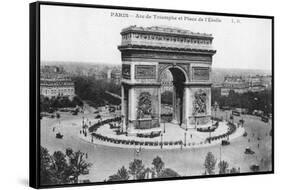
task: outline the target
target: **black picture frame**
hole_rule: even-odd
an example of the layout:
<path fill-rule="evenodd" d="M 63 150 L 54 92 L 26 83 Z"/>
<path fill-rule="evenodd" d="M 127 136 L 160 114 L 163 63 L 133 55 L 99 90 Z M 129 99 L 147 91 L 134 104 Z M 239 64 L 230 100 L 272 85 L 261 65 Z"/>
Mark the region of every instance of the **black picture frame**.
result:
<path fill-rule="evenodd" d="M 116 184 L 126 183 L 147 182 L 157 181 L 178 180 L 204 178 L 223 177 L 268 174 L 274 174 L 274 107 L 274 16 L 240 14 L 227 13 L 209 12 L 179 10 L 159 9 L 153 8 L 131 7 L 100 5 L 73 3 L 38 1 L 39 2 L 30 3 L 29 8 L 29 31 L 30 45 L 29 49 L 30 69 L 30 76 L 29 83 L 30 87 L 29 98 L 30 105 L 29 114 L 29 120 L 30 124 L 29 131 L 29 168 L 30 166 L 29 175 L 29 185 L 34 188 L 50 188 L 61 187 L 84 186 L 93 185 Z M 271 20 L 272 40 L 271 38 L 272 50 L 271 60 L 272 68 L 272 171 L 252 172 L 247 173 L 231 174 L 206 175 L 178 177 L 162 179 L 155 179 L 135 180 L 111 182 L 100 182 L 57 185 L 40 185 L 40 110 L 40 45 L 40 7 L 44 5 L 53 6 L 80 7 L 83 8 L 94 8 L 120 10 L 143 11 L 151 12 L 174 13 L 182 13 L 198 15 L 199 14 L 215 16 L 238 17 L 262 19 L 267 19 Z"/>

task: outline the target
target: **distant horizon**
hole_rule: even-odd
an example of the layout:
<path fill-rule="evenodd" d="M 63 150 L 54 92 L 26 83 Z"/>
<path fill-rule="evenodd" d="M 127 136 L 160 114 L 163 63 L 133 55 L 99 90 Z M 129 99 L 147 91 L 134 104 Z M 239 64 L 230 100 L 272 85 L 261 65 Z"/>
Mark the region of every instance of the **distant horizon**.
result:
<path fill-rule="evenodd" d="M 103 62 L 95 62 L 77 61 L 64 61 L 46 60 L 42 60 L 41 63 L 52 63 L 49 65 L 55 65 L 55 63 L 57 63 L 65 65 L 70 65 L 72 64 L 79 65 L 79 64 L 92 66 L 97 65 L 108 64 L 106 65 L 120 66 L 123 64 L 121 63 Z M 269 72 L 272 76 L 272 70 L 258 69 L 240 68 L 234 67 L 230 68 L 224 67 L 218 67 L 212 66 L 212 69 L 221 69 L 228 70 L 232 69 L 239 70 L 258 71 L 262 71 L 267 73 Z M 42 64 L 39 66 L 47 65 L 49 64 Z"/>

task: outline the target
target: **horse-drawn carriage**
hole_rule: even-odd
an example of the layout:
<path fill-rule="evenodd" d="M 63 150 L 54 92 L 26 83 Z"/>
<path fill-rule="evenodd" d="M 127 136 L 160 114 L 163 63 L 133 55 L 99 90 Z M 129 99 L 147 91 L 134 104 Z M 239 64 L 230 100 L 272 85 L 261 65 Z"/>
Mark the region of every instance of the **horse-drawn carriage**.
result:
<path fill-rule="evenodd" d="M 228 140 L 222 140 L 221 143 L 222 146 L 225 146 L 230 144 L 230 141 Z"/>
<path fill-rule="evenodd" d="M 56 134 L 56 138 L 61 139 L 63 138 L 63 135 L 59 132 L 57 133 Z"/>
<path fill-rule="evenodd" d="M 248 147 L 246 148 L 244 153 L 247 154 L 255 154 L 255 152 L 250 148 Z"/>

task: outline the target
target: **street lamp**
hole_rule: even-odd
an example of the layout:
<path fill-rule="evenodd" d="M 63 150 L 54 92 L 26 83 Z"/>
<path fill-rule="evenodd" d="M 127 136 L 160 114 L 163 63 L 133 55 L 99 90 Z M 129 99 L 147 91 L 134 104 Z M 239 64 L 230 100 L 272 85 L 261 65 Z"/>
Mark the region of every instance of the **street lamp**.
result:
<path fill-rule="evenodd" d="M 161 132 L 161 150 L 163 146 L 163 134 Z"/>
<path fill-rule="evenodd" d="M 186 131 L 184 134 L 184 146 L 186 146 Z"/>

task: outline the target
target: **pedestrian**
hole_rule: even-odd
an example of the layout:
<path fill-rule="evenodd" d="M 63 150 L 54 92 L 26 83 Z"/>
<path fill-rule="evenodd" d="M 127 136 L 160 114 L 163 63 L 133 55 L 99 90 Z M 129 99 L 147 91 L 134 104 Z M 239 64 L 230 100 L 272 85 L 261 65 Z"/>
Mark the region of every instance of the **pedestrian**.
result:
<path fill-rule="evenodd" d="M 249 144 L 250 142 L 250 137 L 248 140 Z"/>
<path fill-rule="evenodd" d="M 259 142 L 258 144 L 258 150 L 259 148 Z"/>
<path fill-rule="evenodd" d="M 86 160 L 88 157 L 88 153 L 86 153 Z"/>
<path fill-rule="evenodd" d="M 192 134 L 190 134 L 191 140 L 192 138 Z"/>
<path fill-rule="evenodd" d="M 55 127 L 53 127 L 53 133 L 55 131 Z"/>

